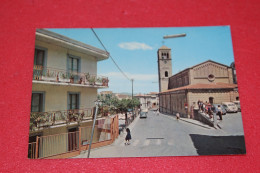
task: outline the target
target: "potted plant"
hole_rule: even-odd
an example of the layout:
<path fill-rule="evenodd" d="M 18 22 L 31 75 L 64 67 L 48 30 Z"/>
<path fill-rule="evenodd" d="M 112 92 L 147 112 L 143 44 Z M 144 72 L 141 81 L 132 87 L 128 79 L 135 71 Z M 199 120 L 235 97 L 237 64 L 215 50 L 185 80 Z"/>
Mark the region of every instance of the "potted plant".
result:
<path fill-rule="evenodd" d="M 86 74 L 85 75 L 85 84 L 88 85 L 90 84 L 89 79 L 90 81 L 90 74 L 88 73 Z"/>
<path fill-rule="evenodd" d="M 91 77 L 89 80 L 90 85 L 95 85 L 95 80 L 96 82 L 95 77 Z"/>
<path fill-rule="evenodd" d="M 60 82 L 69 83 L 70 81 L 69 77 L 68 79 L 68 75 L 65 71 L 65 73 L 61 72 L 60 74 L 59 72 L 59 80 Z"/>
<path fill-rule="evenodd" d="M 74 83 L 74 76 L 75 78 L 74 74 L 71 73 L 70 76 L 70 83 Z"/>
<path fill-rule="evenodd" d="M 95 83 L 95 84 L 100 86 L 101 84 L 102 86 L 102 78 L 98 77 Z"/>
<path fill-rule="evenodd" d="M 48 69 L 47 72 L 45 76 L 42 76 L 42 80 L 52 81 L 56 81 L 57 79 L 57 75 L 56 77 L 55 72 L 50 72 Z"/>
<path fill-rule="evenodd" d="M 104 86 L 108 86 L 108 79 L 104 77 L 102 79 L 102 85 Z"/>

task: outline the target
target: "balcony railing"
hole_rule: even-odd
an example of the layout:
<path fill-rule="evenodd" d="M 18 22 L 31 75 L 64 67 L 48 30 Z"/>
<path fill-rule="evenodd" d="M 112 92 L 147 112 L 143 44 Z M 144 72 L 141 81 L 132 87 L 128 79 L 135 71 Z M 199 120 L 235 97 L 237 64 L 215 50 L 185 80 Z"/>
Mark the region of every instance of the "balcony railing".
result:
<path fill-rule="evenodd" d="M 55 125 L 65 124 L 69 124 L 74 122 L 78 122 L 78 123 L 85 120 L 89 120 L 92 119 L 93 114 L 93 110 L 90 108 L 86 108 L 88 109 L 80 109 L 68 110 L 60 111 L 40 112 L 31 112 L 30 119 L 30 130 L 35 130 L 41 128 L 47 127 Z M 102 114 L 98 115 L 101 116 L 101 115 Z"/>
<path fill-rule="evenodd" d="M 108 83 L 109 81 L 107 77 L 95 75 L 92 75 L 88 73 L 81 73 L 70 71 L 60 70 L 62 69 L 49 68 L 37 65 L 34 65 L 33 72 L 33 80 L 41 81 L 45 81 L 59 83 L 63 83 L 78 84 L 87 86 L 104 87 L 108 87 Z"/>

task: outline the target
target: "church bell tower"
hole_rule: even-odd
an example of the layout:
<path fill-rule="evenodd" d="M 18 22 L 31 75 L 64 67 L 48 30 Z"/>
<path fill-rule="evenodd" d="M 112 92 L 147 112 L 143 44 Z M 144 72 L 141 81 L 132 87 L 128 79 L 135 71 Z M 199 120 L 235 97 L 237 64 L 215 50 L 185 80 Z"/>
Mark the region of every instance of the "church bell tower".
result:
<path fill-rule="evenodd" d="M 157 52 L 158 60 L 158 68 L 159 86 L 159 92 L 162 92 L 168 90 L 168 87 L 169 77 L 173 76 L 172 75 L 172 68 L 171 53 L 171 49 L 165 46 L 160 47 Z"/>

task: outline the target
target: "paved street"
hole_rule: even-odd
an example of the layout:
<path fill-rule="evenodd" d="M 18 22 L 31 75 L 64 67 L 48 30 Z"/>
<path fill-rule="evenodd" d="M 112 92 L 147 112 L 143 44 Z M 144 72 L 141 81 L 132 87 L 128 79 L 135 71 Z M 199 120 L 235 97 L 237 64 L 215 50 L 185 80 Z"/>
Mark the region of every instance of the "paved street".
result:
<path fill-rule="evenodd" d="M 126 133 L 121 133 L 117 140 L 111 145 L 91 150 L 90 158 L 115 157 L 142 157 L 165 156 L 182 156 L 216 154 L 236 154 L 245 153 L 242 121 L 241 118 L 241 113 L 228 114 L 223 117 L 223 121 L 219 124 L 223 129 L 216 129 L 202 124 L 202 123 L 192 120 L 195 123 L 189 123 L 184 121 L 178 120 L 173 116 L 161 114 L 159 116 L 152 112 L 149 112 L 148 117 L 145 119 L 136 118 L 134 122 L 128 127 L 130 128 L 132 137 L 131 144 L 125 146 L 124 141 Z M 74 158 L 86 158 L 88 153 L 84 151 L 80 155 Z"/>

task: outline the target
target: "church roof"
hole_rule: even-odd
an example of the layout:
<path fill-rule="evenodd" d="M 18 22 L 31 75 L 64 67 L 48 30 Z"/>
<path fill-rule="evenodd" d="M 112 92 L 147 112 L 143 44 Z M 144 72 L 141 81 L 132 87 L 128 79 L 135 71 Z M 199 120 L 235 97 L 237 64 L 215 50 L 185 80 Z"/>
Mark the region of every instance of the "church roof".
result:
<path fill-rule="evenodd" d="M 172 48 L 169 48 L 164 45 L 158 49 L 163 50 L 161 49 L 165 50 L 170 50 Z"/>
<path fill-rule="evenodd" d="M 222 66 L 226 66 L 224 67 L 230 68 L 230 67 L 224 64 L 219 63 L 212 60 L 208 60 L 206 61 L 205 61 L 201 63 L 195 65 L 187 68 L 171 76 L 170 78 L 179 74 L 187 70 L 195 68 L 195 67 L 203 64 L 206 63 L 210 62 L 221 65 Z"/>
<path fill-rule="evenodd" d="M 159 93 L 161 94 L 171 92 L 183 90 L 190 89 L 195 89 L 193 90 L 200 89 L 232 89 L 237 87 L 237 84 L 221 83 L 204 84 L 199 83 L 197 84 L 188 85 L 181 87 L 172 89 L 162 92 Z"/>
<path fill-rule="evenodd" d="M 210 62 L 221 65 L 222 66 L 224 66 L 230 68 L 230 67 L 224 64 L 222 64 L 218 62 L 216 62 L 212 60 L 207 60 L 207 61 L 200 63 L 189 68 L 193 68 L 200 65 L 205 63 Z"/>

